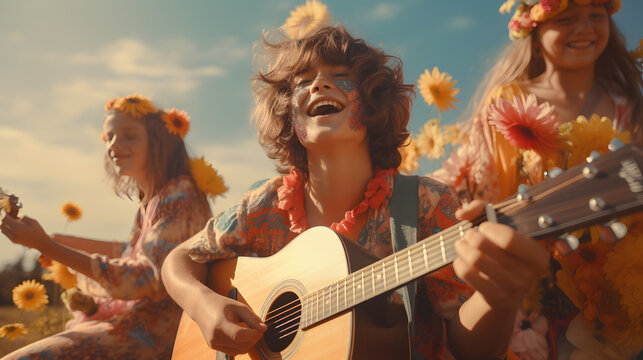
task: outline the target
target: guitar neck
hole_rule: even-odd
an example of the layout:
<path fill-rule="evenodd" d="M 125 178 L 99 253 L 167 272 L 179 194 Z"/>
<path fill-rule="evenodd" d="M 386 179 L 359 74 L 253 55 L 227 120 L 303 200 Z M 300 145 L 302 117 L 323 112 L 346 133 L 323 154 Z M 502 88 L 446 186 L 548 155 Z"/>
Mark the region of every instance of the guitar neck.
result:
<path fill-rule="evenodd" d="M 301 328 L 304 329 L 368 300 L 392 290 L 442 267 L 454 261 L 457 256 L 454 247 L 454 243 L 463 236 L 465 232 L 473 226 L 470 222 L 464 221 L 429 237 L 417 243 L 352 273 L 343 279 L 330 284 L 303 297 L 301 304 L 302 311 L 301 318 Z"/>

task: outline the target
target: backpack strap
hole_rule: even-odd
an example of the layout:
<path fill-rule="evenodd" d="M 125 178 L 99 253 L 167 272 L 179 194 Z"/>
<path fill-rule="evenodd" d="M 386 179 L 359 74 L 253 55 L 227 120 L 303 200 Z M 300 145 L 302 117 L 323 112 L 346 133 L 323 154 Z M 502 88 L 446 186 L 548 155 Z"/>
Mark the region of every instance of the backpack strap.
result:
<path fill-rule="evenodd" d="M 417 239 L 418 199 L 418 176 L 414 175 L 403 175 L 398 173 L 394 178 L 394 186 L 392 195 L 390 199 L 390 222 L 392 245 L 393 251 L 397 252 L 416 243 Z M 414 323 L 413 325 L 416 288 L 416 281 L 411 281 L 410 283 L 396 290 L 402 299 L 407 315 L 409 323 L 409 334 L 412 339 L 414 333 Z"/>

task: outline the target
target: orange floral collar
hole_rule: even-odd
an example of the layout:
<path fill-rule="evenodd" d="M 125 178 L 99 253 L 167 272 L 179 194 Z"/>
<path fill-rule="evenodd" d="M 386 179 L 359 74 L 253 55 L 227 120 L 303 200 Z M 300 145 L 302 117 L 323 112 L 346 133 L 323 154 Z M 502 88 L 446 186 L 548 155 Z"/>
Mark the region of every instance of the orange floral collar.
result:
<path fill-rule="evenodd" d="M 304 207 L 304 186 L 305 178 L 302 172 L 293 168 L 288 175 L 283 176 L 283 183 L 277 191 L 278 195 L 277 208 L 288 212 L 290 223 L 290 231 L 297 233 L 301 233 L 309 227 Z M 331 229 L 339 233 L 346 233 L 350 232 L 358 216 L 370 208 L 378 208 L 384 204 L 389 194 L 389 185 L 387 181 L 387 177 L 396 173 L 395 169 L 382 169 L 376 168 L 375 177 L 368 182 L 363 200 L 355 207 L 351 210 L 346 212 L 344 219 L 337 223 L 335 222 L 330 225 Z"/>

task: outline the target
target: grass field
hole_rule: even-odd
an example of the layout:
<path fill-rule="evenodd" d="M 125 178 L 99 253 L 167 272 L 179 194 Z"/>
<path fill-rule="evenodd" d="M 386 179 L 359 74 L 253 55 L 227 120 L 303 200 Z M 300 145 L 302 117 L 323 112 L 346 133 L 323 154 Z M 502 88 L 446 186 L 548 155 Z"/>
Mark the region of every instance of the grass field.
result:
<path fill-rule="evenodd" d="M 58 332 L 62 331 L 65 323 L 69 317 L 67 310 L 62 306 L 49 306 L 37 311 L 27 311 L 21 310 L 13 306 L 5 305 L 7 306 L 0 306 L 0 326 L 13 323 L 23 323 L 28 330 L 28 334 L 20 337 L 12 341 L 6 338 L 0 338 L 0 358 L 14 350 L 36 341 L 42 338 Z"/>

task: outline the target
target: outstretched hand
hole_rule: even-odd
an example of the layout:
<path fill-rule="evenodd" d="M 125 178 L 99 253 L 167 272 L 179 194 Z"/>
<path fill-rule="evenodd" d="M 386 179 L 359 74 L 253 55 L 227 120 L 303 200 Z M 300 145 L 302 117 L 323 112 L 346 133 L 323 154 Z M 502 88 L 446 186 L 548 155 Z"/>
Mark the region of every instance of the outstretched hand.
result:
<path fill-rule="evenodd" d="M 13 243 L 40 250 L 48 242 L 52 241 L 40 224 L 36 220 L 26 216 L 18 219 L 14 219 L 9 216 L 5 216 L 0 225 L 0 231 L 8 237 Z"/>
<path fill-rule="evenodd" d="M 456 275 L 466 282 L 482 295 L 487 303 L 493 308 L 514 308 L 520 305 L 521 301 L 535 279 L 547 271 L 549 262 L 549 255 L 544 246 L 534 240 L 519 233 L 509 226 L 497 223 L 485 222 L 476 228 L 471 229 L 465 233 L 463 238 L 455 243 L 455 247 L 458 257 L 453 264 Z M 476 200 L 457 211 L 456 217 L 461 220 L 472 220 L 481 215 L 484 211 L 486 203 Z"/>

